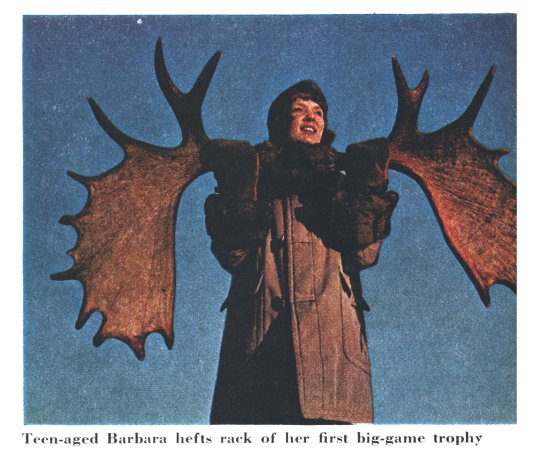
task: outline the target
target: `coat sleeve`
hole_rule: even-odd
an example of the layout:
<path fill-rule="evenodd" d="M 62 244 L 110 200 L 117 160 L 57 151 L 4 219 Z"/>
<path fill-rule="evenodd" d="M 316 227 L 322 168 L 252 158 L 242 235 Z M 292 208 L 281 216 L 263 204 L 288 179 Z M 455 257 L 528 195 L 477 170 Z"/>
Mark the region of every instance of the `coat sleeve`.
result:
<path fill-rule="evenodd" d="M 242 248 L 234 249 L 227 249 L 223 247 L 213 240 L 211 246 L 211 250 L 217 260 L 222 267 L 222 268 L 232 274 L 237 270 L 250 253 L 249 249 Z"/>
<path fill-rule="evenodd" d="M 207 234 L 211 237 L 211 249 L 221 266 L 227 271 L 231 273 L 236 271 L 250 253 L 257 251 L 260 245 L 265 241 L 270 220 L 270 213 L 265 204 L 252 200 L 221 194 L 213 194 L 208 197 L 205 203 L 205 218 Z"/>
<path fill-rule="evenodd" d="M 361 271 L 375 265 L 378 261 L 379 254 L 382 241 L 378 241 L 374 242 L 361 249 L 353 251 L 346 251 L 342 252 L 342 264 L 345 272 L 350 275 L 356 275 Z"/>

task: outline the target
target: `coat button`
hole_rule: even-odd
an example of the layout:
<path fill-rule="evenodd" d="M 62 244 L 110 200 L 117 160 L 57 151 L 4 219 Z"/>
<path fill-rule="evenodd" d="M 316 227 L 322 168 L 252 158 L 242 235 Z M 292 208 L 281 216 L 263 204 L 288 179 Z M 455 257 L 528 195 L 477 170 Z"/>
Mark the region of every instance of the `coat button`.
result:
<path fill-rule="evenodd" d="M 271 300 L 271 308 L 275 311 L 279 311 L 283 310 L 283 299 L 279 297 L 272 297 Z"/>

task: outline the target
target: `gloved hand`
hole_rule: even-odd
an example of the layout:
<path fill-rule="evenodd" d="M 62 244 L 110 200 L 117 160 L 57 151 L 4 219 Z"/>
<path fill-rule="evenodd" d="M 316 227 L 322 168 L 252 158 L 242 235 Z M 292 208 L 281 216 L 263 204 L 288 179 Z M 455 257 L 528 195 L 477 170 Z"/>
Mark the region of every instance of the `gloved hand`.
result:
<path fill-rule="evenodd" d="M 375 139 L 373 140 L 352 144 L 347 147 L 344 157 L 344 168 L 346 175 L 341 187 L 350 193 L 359 194 L 382 193 L 387 190 L 388 179 L 387 178 L 389 149 L 387 139 Z"/>
<path fill-rule="evenodd" d="M 338 153 L 331 147 L 327 145 L 311 145 L 298 142 L 286 146 L 282 154 L 282 162 L 291 170 L 292 176 L 300 182 L 307 184 L 309 183 L 314 184 L 330 182 L 340 175 L 337 168 L 338 158 Z"/>
<path fill-rule="evenodd" d="M 285 161 L 289 166 L 311 175 L 333 173 L 336 169 L 337 157 L 338 153 L 330 146 L 320 144 L 314 145 L 296 142 L 285 147 L 284 155 Z"/>
<path fill-rule="evenodd" d="M 315 190 L 326 190 L 335 187 L 339 178 L 338 162 L 340 154 L 328 145 L 311 145 L 300 143 L 295 143 L 281 147 L 275 146 L 269 142 L 264 142 L 256 146 L 260 159 L 260 184 L 267 197 L 285 195 L 293 193 Z"/>
<path fill-rule="evenodd" d="M 387 237 L 391 229 L 391 216 L 399 198 L 398 194 L 393 191 L 387 191 L 388 148 L 386 139 L 377 139 L 351 145 L 347 148 L 344 158 L 344 168 L 346 175 L 333 199 L 330 232 L 330 239 L 336 248 L 342 250 L 356 250 Z"/>
<path fill-rule="evenodd" d="M 265 241 L 271 221 L 272 213 L 268 203 L 230 196 L 226 194 L 211 194 L 205 202 L 205 217 L 207 233 L 218 247 L 226 250 L 245 249 L 257 247 Z"/>
<path fill-rule="evenodd" d="M 215 139 L 210 141 L 201 148 L 201 159 L 202 163 L 208 170 L 213 171 L 217 184 L 216 191 L 231 197 L 245 199 L 255 199 L 256 195 L 258 172 L 258 159 L 255 149 L 246 141 L 239 141 L 219 139 Z"/>
<path fill-rule="evenodd" d="M 384 239 L 389 235 L 391 228 L 391 216 L 399 198 L 398 194 L 393 191 L 377 194 L 362 195 L 350 194 L 344 190 L 339 190 L 333 201 L 332 221 L 330 229 L 331 240 L 336 249 L 348 251 L 360 249 L 374 242 Z"/>

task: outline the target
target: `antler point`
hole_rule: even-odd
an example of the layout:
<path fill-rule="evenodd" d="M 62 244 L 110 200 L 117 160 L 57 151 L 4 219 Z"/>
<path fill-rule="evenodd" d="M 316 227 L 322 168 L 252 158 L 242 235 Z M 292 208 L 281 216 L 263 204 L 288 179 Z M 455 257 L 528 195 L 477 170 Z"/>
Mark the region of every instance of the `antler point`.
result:
<path fill-rule="evenodd" d="M 65 271 L 56 273 L 50 275 L 50 279 L 56 281 L 73 280 L 77 279 L 76 277 L 76 273 L 74 267 Z"/>
<path fill-rule="evenodd" d="M 106 339 L 106 337 L 100 332 L 99 332 L 94 336 L 93 340 L 93 344 L 95 347 L 99 347 Z"/>
<path fill-rule="evenodd" d="M 490 292 L 489 294 L 488 288 L 486 291 L 480 292 L 480 296 L 483 303 L 486 308 L 490 307 L 491 305 Z"/>
<path fill-rule="evenodd" d="M 492 82 L 496 66 L 492 65 L 483 81 L 477 91 L 474 97 L 466 110 L 452 125 L 455 126 L 459 125 L 466 129 L 470 130 L 480 110 Z"/>
<path fill-rule="evenodd" d="M 67 175 L 69 176 L 76 181 L 84 185 L 87 185 L 90 178 L 71 171 L 67 171 Z"/>
<path fill-rule="evenodd" d="M 72 225 L 72 224 L 74 217 L 71 215 L 64 215 L 59 219 L 59 223 L 63 225 Z"/>
<path fill-rule="evenodd" d="M 139 361 L 144 361 L 145 357 L 145 352 L 143 349 L 137 350 L 132 349 L 136 357 Z"/>

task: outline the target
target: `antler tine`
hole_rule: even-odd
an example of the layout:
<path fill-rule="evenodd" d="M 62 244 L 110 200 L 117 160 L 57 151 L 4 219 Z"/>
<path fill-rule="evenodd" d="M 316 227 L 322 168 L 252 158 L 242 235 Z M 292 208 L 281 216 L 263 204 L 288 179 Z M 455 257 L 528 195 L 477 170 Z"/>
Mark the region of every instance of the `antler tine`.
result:
<path fill-rule="evenodd" d="M 93 113 L 97 121 L 110 138 L 114 140 L 122 149 L 126 150 L 128 146 L 137 142 L 137 140 L 131 137 L 124 133 L 116 127 L 99 106 L 91 96 L 87 98 Z"/>
<path fill-rule="evenodd" d="M 221 52 L 217 51 L 209 60 L 198 77 L 193 87 L 187 95 L 191 95 L 195 99 L 199 99 L 200 103 L 204 100 L 208 87 L 216 69 L 218 63 L 221 56 Z"/>
<path fill-rule="evenodd" d="M 83 185 L 87 187 L 91 178 L 77 173 L 69 170 L 66 174 L 76 181 Z"/>
<path fill-rule="evenodd" d="M 492 82 L 495 72 L 495 65 L 492 65 L 483 81 L 467 109 L 465 111 L 451 126 L 461 128 L 467 130 L 471 129 L 480 110 Z"/>
<path fill-rule="evenodd" d="M 61 281 L 68 280 L 73 280 L 78 279 L 78 271 L 73 268 L 71 268 L 65 271 L 52 274 L 49 276 L 51 280 Z"/>
<path fill-rule="evenodd" d="M 171 107 L 175 110 L 175 105 L 182 99 L 184 95 L 175 85 L 170 76 L 165 64 L 161 36 L 157 40 L 155 51 L 155 57 L 154 61 L 157 78 L 159 85 Z"/>
<path fill-rule="evenodd" d="M 415 90 L 420 96 L 421 100 L 422 99 L 428 86 L 429 80 L 429 73 L 427 69 L 423 74 L 422 78 L 419 83 Z"/>
<path fill-rule="evenodd" d="M 392 55 L 392 67 L 396 84 L 397 92 L 399 96 L 403 95 L 409 88 L 405 77 L 403 73 L 400 65 L 396 57 Z"/>
<path fill-rule="evenodd" d="M 203 127 L 201 115 L 201 107 L 218 62 L 220 57 L 220 52 L 216 52 L 211 58 L 205 66 L 198 77 L 192 89 L 186 94 L 180 91 L 172 80 L 166 67 L 164 58 L 161 37 L 156 42 L 155 57 L 155 69 L 159 85 L 172 109 L 177 119 L 182 131 L 183 139 L 182 145 L 192 140 L 202 143 L 206 142 L 208 138 Z"/>
<path fill-rule="evenodd" d="M 402 135 L 407 132 L 415 132 L 417 129 L 417 121 L 422 101 L 428 86 L 429 78 L 429 72 L 425 71 L 418 85 L 415 89 L 410 89 L 408 85 L 402 70 L 395 56 L 392 56 L 392 65 L 396 87 L 398 98 L 398 107 L 396 119 L 392 131 L 390 135 L 390 139 Z"/>

